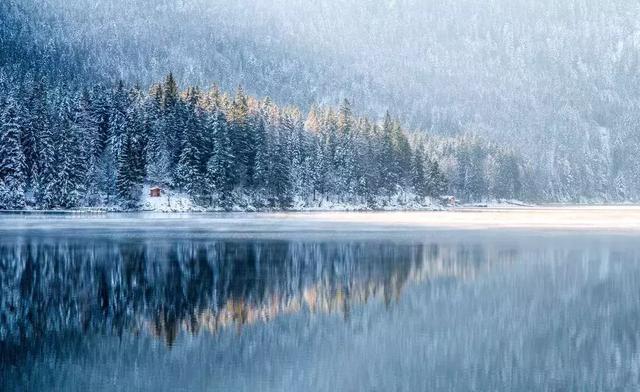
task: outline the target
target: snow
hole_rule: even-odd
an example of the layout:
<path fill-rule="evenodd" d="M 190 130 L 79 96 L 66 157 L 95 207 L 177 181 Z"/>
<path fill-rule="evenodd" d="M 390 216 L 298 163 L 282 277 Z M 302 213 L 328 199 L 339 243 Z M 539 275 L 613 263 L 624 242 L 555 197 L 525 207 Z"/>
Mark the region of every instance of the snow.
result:
<path fill-rule="evenodd" d="M 327 197 L 317 200 L 312 200 L 296 197 L 291 207 L 286 211 L 370 211 L 374 210 L 385 211 L 399 211 L 442 210 L 443 207 L 427 198 L 424 202 L 417 201 L 417 197 L 412 194 L 397 194 L 390 197 L 376 197 L 372 206 L 362 202 L 358 203 L 341 202 L 336 198 Z M 173 190 L 163 189 L 161 197 L 150 197 L 150 186 L 144 186 L 140 209 L 140 211 L 149 212 L 179 213 L 192 212 L 220 212 L 225 211 L 219 207 L 208 208 L 196 205 L 188 194 Z M 229 209 L 234 212 L 247 212 L 268 211 L 273 209 L 255 207 L 252 199 L 246 196 L 240 195 L 236 204 Z"/>
<path fill-rule="evenodd" d="M 203 207 L 196 206 L 192 201 L 190 197 L 184 193 L 177 192 L 169 190 L 163 190 L 161 197 L 150 197 L 150 186 L 145 186 L 143 190 L 140 210 L 145 211 L 168 212 L 197 212 L 204 211 Z"/>

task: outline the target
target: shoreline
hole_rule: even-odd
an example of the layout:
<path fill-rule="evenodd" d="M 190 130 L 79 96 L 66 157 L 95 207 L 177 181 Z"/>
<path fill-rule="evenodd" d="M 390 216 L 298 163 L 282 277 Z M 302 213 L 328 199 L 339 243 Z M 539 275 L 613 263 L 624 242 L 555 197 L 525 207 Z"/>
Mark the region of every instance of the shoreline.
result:
<path fill-rule="evenodd" d="M 412 211 L 293 211 L 231 212 L 185 212 L 177 213 L 139 211 L 127 212 L 66 211 L 50 213 L 39 211 L 0 212 L 0 230 L 44 229 L 49 230 L 57 228 L 75 230 L 94 229 L 112 231 L 120 230 L 161 232 L 200 231 L 204 233 L 300 233 L 391 232 L 480 231 L 528 230 L 539 231 L 574 231 L 583 232 L 592 231 L 640 233 L 640 206 L 583 206 L 570 205 L 561 207 L 539 206 L 531 207 L 497 206 L 482 208 L 467 206 L 448 209 Z"/>
<path fill-rule="evenodd" d="M 188 214 L 195 215 L 244 214 L 250 215 L 259 214 L 301 214 L 324 213 L 366 214 L 379 213 L 425 213 L 430 212 L 434 213 L 459 212 L 486 212 L 506 210 L 511 211 L 521 210 L 526 211 L 558 211 L 581 210 L 611 210 L 640 208 L 640 203 L 595 203 L 591 204 L 557 203 L 531 204 L 520 202 L 516 203 L 472 203 L 453 206 L 433 205 L 429 206 L 404 208 L 397 206 L 386 208 L 346 207 L 342 206 L 338 208 L 320 208 L 316 207 L 280 209 L 281 208 L 266 209 L 246 208 L 248 209 L 237 208 L 229 210 L 217 209 L 195 208 L 169 210 L 161 209 L 122 209 L 115 207 L 90 207 L 74 209 L 54 209 L 42 210 L 38 209 L 0 210 L 0 215 L 103 215 L 107 214 L 118 215 L 131 215 L 138 214 L 167 216 Z"/>

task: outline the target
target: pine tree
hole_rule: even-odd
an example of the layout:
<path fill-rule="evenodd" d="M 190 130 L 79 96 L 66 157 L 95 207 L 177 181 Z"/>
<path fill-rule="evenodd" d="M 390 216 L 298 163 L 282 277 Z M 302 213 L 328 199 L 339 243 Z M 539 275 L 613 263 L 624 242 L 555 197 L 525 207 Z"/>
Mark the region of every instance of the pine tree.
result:
<path fill-rule="evenodd" d="M 477 201 L 482 199 L 487 193 L 487 184 L 485 176 L 485 163 L 486 155 L 478 143 L 475 140 L 471 148 L 469 169 L 467 173 L 467 194 L 472 201 Z"/>
<path fill-rule="evenodd" d="M 266 190 L 266 179 L 270 163 L 268 159 L 268 138 L 263 116 L 261 115 L 256 118 L 254 128 L 255 126 L 256 147 L 255 169 L 253 173 L 254 178 L 252 182 L 258 198 L 264 194 Z"/>
<path fill-rule="evenodd" d="M 132 103 L 129 93 L 122 82 L 119 82 L 112 96 L 112 103 L 110 108 L 109 121 L 110 128 L 109 131 L 109 145 L 113 150 L 117 158 L 120 155 L 123 148 L 124 141 L 130 121 L 132 120 L 129 116 Z"/>
<path fill-rule="evenodd" d="M 146 172 L 147 175 L 146 180 L 153 185 L 168 187 L 171 183 L 171 161 L 169 147 L 168 148 L 169 141 L 165 132 L 164 122 L 163 101 L 163 87 L 160 85 L 154 85 L 151 89 L 148 98 L 144 101 L 142 110 L 144 114 L 147 140 L 145 152 Z"/>
<path fill-rule="evenodd" d="M 72 208 L 77 206 L 79 200 L 78 189 L 78 185 L 75 180 L 75 170 L 74 166 L 76 161 L 75 152 L 76 148 L 73 145 L 73 139 L 70 127 L 68 123 L 63 125 L 56 143 L 56 161 L 54 165 L 56 172 L 55 181 L 53 185 L 54 195 L 52 206 L 60 208 Z"/>
<path fill-rule="evenodd" d="M 111 137 L 111 118 L 113 110 L 111 100 L 111 95 L 109 90 L 103 86 L 97 86 L 92 90 L 93 100 L 93 110 L 96 134 L 93 138 L 92 149 L 92 155 L 96 158 L 100 159 L 107 148 Z"/>
<path fill-rule="evenodd" d="M 291 177 L 291 169 L 286 157 L 286 145 L 282 133 L 270 146 L 270 161 L 271 167 L 269 171 L 268 188 L 270 205 L 275 208 L 286 208 L 290 207 L 293 201 Z"/>
<path fill-rule="evenodd" d="M 318 196 L 325 195 L 327 191 L 327 183 L 328 161 L 326 158 L 325 150 L 323 146 L 322 141 L 319 137 L 316 137 L 313 144 L 314 148 L 313 152 L 312 167 L 312 171 L 311 169 L 312 176 L 311 180 L 313 189 L 313 200 L 316 201 Z"/>
<path fill-rule="evenodd" d="M 412 156 L 410 144 L 406 135 L 397 121 L 393 124 L 393 130 L 395 163 L 395 171 L 396 169 L 395 178 L 399 185 L 405 186 L 410 182 L 411 164 L 411 158 Z"/>
<path fill-rule="evenodd" d="M 37 206 L 41 208 L 52 208 L 55 206 L 56 194 L 55 186 L 57 179 L 55 149 L 55 143 L 51 125 L 48 121 L 39 133 L 38 142 L 39 147 L 38 152 L 37 168 L 34 189 L 34 194 Z"/>
<path fill-rule="evenodd" d="M 226 208 L 230 208 L 233 202 L 232 193 L 234 186 L 234 174 L 233 165 L 235 158 L 233 154 L 233 147 L 228 133 L 228 129 L 224 121 L 221 113 L 218 113 L 214 126 L 210 129 L 213 133 L 212 137 L 214 141 L 213 152 L 207 163 L 207 173 L 206 180 L 210 193 L 216 193 L 221 207 Z"/>
<path fill-rule="evenodd" d="M 142 178 L 136 168 L 139 152 L 136 148 L 136 142 L 134 138 L 130 133 L 125 133 L 122 150 L 117 160 L 117 170 L 116 185 L 118 197 L 121 204 L 126 208 L 135 208 L 139 201 L 141 193 Z"/>
<path fill-rule="evenodd" d="M 334 165 L 337 174 L 336 191 L 340 194 L 349 198 L 353 197 L 355 190 L 355 161 L 353 145 L 355 140 L 354 129 L 354 122 L 349 101 L 345 99 L 340 108 L 337 122 L 338 130 L 338 138 L 335 150 Z"/>
<path fill-rule="evenodd" d="M 429 188 L 429 195 L 432 197 L 436 197 L 443 196 L 447 190 L 448 184 L 447 180 L 438 163 L 436 160 L 429 160 L 429 169 L 428 178 Z"/>
<path fill-rule="evenodd" d="M 423 143 L 419 143 L 417 146 L 413 155 L 412 170 L 412 182 L 415 193 L 421 198 L 423 198 L 429 194 L 430 189 L 428 180 L 427 175 L 425 172 L 425 155 Z"/>
<path fill-rule="evenodd" d="M 117 202 L 117 174 L 118 168 L 117 159 L 112 149 L 109 148 L 104 151 L 98 162 L 100 175 L 98 182 L 101 193 L 105 195 L 105 201 L 106 205 L 111 205 L 114 201 Z"/>
<path fill-rule="evenodd" d="M 43 81 L 37 81 L 34 85 L 26 101 L 25 114 L 24 120 L 22 126 L 21 139 L 21 143 L 25 160 L 25 177 L 26 187 L 36 193 L 36 184 L 38 173 L 38 165 L 39 137 L 44 127 L 48 126 L 48 119 L 46 103 L 46 89 Z"/>
<path fill-rule="evenodd" d="M 196 130 L 192 128 L 187 128 L 186 132 L 187 134 L 185 138 L 177 169 L 178 176 L 179 180 L 178 184 L 182 188 L 192 197 L 196 198 L 201 195 L 203 183 L 202 177 L 204 173 L 201 172 L 200 161 L 200 152 L 195 134 Z"/>
<path fill-rule="evenodd" d="M 255 140 L 255 135 L 250 124 L 248 101 L 242 87 L 238 87 L 235 97 L 230 108 L 228 116 L 231 142 L 233 147 L 233 153 L 237 160 L 235 165 L 237 169 L 236 174 L 238 180 L 243 186 L 252 187 L 253 175 L 255 168 L 256 145 Z"/>
<path fill-rule="evenodd" d="M 179 95 L 179 88 L 173 74 L 170 73 L 165 79 L 162 88 L 162 132 L 165 136 L 167 140 L 166 146 L 168 150 L 170 162 L 169 168 L 174 185 L 179 186 L 181 181 L 177 168 L 182 151 L 184 134 L 186 123 L 187 109 L 184 104 Z"/>
<path fill-rule="evenodd" d="M 25 159 L 20 142 L 19 115 L 19 109 L 13 100 L 9 100 L 3 113 L 0 122 L 0 209 L 17 209 L 25 207 L 25 177 L 24 173 L 25 163 Z"/>
<path fill-rule="evenodd" d="M 493 196 L 499 198 L 518 198 L 521 190 L 520 172 L 516 158 L 511 154 L 502 152 L 498 152 L 497 156 L 494 163 L 495 168 L 492 174 L 493 189 L 492 192 Z"/>
<path fill-rule="evenodd" d="M 380 172 L 381 177 L 379 182 L 389 197 L 395 190 L 399 180 L 397 174 L 399 170 L 395 153 L 394 130 L 394 124 L 388 111 L 385 115 L 382 130 L 382 145 L 381 149 L 380 162 L 382 165 Z"/>
<path fill-rule="evenodd" d="M 174 108 L 177 103 L 179 99 L 179 89 L 176 81 L 172 73 L 169 73 L 166 77 L 163 85 L 162 92 L 162 104 L 163 108 L 166 112 L 170 112 Z"/>

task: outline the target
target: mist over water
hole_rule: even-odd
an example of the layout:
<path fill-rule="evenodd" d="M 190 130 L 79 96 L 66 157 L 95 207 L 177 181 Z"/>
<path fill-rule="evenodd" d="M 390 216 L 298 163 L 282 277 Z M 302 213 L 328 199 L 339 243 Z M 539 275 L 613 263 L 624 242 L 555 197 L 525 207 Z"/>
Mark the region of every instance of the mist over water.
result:
<path fill-rule="evenodd" d="M 208 219 L 202 218 L 200 230 L 123 230 L 119 232 L 74 227 L 36 230 L 28 225 L 3 234 L 0 240 L 0 390 L 218 390 L 263 391 L 439 390 L 452 391 L 485 390 L 637 390 L 638 346 L 640 248 L 633 234 L 518 230 L 508 229 L 499 232 L 411 230 L 350 232 L 343 227 L 338 236 L 309 231 L 285 239 L 261 229 L 240 234 L 202 230 Z"/>

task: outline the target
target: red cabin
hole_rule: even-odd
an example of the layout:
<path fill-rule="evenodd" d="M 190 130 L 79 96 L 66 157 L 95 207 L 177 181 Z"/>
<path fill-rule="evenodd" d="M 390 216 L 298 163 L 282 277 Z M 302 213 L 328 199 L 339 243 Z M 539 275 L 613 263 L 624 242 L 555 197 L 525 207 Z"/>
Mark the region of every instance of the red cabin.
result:
<path fill-rule="evenodd" d="M 161 197 L 161 193 L 162 191 L 160 187 L 153 187 L 151 188 L 150 189 L 150 197 Z"/>

